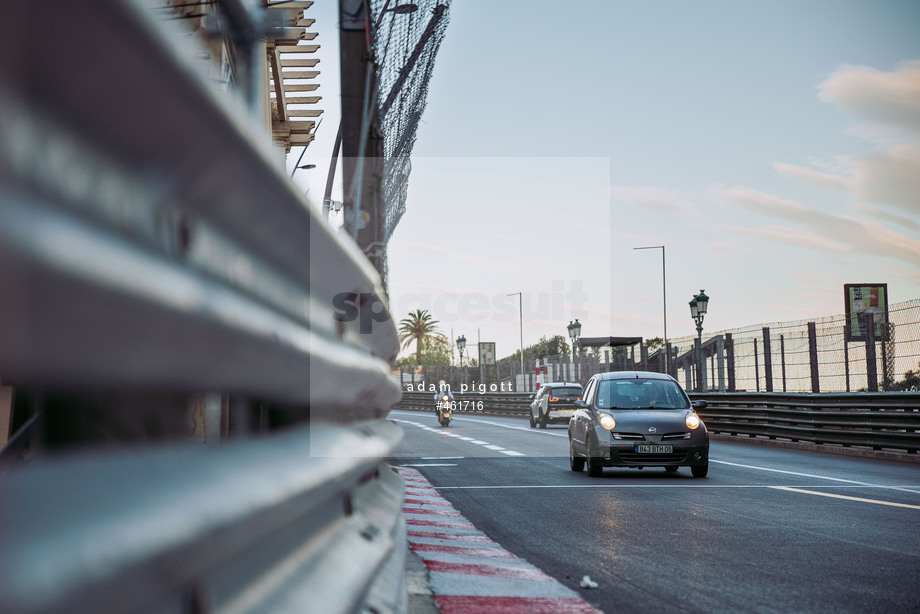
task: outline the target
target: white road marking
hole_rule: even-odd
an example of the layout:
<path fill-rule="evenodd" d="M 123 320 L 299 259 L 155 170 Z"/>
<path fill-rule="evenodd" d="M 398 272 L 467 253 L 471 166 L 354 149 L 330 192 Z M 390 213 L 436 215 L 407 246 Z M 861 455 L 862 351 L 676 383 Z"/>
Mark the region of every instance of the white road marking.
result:
<path fill-rule="evenodd" d="M 869 503 L 920 510 L 920 506 L 886 501 L 857 497 L 800 489 L 801 488 L 773 486 L 774 489 L 792 492 L 849 500 L 859 502 Z"/>
<path fill-rule="evenodd" d="M 488 442 L 467 437 L 440 429 L 432 428 L 415 422 L 391 418 L 395 422 L 416 426 L 425 430 L 438 433 L 450 437 L 456 438 L 460 440 L 469 442 L 506 455 L 519 457 L 526 456 L 526 454 L 506 449 L 500 446 Z M 463 457 L 444 457 L 447 458 L 465 458 Z M 431 466 L 429 465 L 420 465 L 423 466 Z M 415 466 L 413 465 L 405 465 L 408 466 Z"/>
<path fill-rule="evenodd" d="M 404 464 L 398 466 L 405 467 L 444 467 L 457 466 L 457 463 L 420 463 L 418 464 Z"/>
<path fill-rule="evenodd" d="M 859 481 L 805 473 L 748 465 L 710 459 L 710 462 L 738 467 L 784 474 L 810 478 L 820 479 L 851 484 L 868 487 L 876 487 L 873 484 Z M 920 495 L 920 491 L 896 486 L 882 486 L 881 487 Z"/>
<path fill-rule="evenodd" d="M 731 485 L 698 483 L 688 484 L 675 484 L 671 483 L 659 484 L 627 484 L 605 483 L 603 484 L 569 484 L 547 485 L 543 484 L 525 485 L 494 485 L 472 486 L 446 486 L 436 487 L 437 490 L 490 489 L 600 489 L 608 488 L 613 489 L 627 489 L 631 488 L 644 489 L 666 489 L 670 488 L 679 489 L 791 489 L 798 488 L 793 486 L 747 485 Z M 841 486 L 813 485 L 808 488 L 843 489 L 867 488 L 864 486 Z M 872 486 L 868 488 L 893 488 L 889 486 Z"/>
<path fill-rule="evenodd" d="M 518 430 L 522 431 L 567 438 L 567 431 L 557 431 L 541 429 L 531 429 L 528 427 L 513 426 L 499 423 L 488 420 L 479 419 L 464 417 L 464 421 L 474 422 L 496 426 L 511 430 Z"/>

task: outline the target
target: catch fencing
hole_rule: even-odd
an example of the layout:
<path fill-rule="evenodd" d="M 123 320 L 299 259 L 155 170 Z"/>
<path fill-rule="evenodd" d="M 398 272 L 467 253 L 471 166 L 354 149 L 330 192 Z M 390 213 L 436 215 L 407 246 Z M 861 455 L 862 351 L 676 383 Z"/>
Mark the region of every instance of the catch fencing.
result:
<path fill-rule="evenodd" d="M 907 372 L 920 370 L 920 299 L 890 305 L 886 335 L 874 342 L 847 342 L 845 336 L 845 315 L 839 315 L 816 319 L 756 325 L 704 334 L 698 348 L 696 335 L 667 340 L 670 357 L 667 370 L 689 390 L 732 392 L 817 392 L 895 391 Z M 488 392 L 534 391 L 539 383 L 554 381 L 577 381 L 583 383 L 595 373 L 610 371 L 641 370 L 664 372 L 665 351 L 642 344 L 579 351 L 573 362 L 572 355 L 547 356 L 539 360 L 526 360 L 522 374 L 519 361 L 504 360 L 495 365 L 473 366 L 423 366 L 395 371 L 395 376 L 403 387 L 436 384 L 442 379 L 454 388 Z"/>

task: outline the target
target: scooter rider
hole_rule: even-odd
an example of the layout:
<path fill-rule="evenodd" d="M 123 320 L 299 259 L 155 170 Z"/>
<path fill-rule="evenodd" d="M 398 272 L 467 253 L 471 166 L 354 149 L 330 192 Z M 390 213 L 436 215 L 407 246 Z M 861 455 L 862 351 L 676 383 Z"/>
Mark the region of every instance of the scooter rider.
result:
<path fill-rule="evenodd" d="M 454 401 L 454 397 L 449 386 L 448 386 L 444 380 L 439 380 L 439 389 L 434 395 L 434 399 L 436 403 L 434 412 L 439 415 L 439 406 L 442 396 L 446 395 L 449 397 L 450 401 Z"/>

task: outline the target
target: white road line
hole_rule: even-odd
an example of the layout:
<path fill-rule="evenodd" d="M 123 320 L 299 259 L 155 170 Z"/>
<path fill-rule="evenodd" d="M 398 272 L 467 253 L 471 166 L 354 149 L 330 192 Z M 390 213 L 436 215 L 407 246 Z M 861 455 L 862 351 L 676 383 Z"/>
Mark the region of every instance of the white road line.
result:
<path fill-rule="evenodd" d="M 405 467 L 444 467 L 457 466 L 457 463 L 420 463 L 418 464 L 403 464 L 398 466 Z"/>
<path fill-rule="evenodd" d="M 835 498 L 859 502 L 869 503 L 920 510 L 920 506 L 879 500 L 856 497 L 806 490 L 798 488 L 786 487 L 781 487 L 773 486 L 774 489 L 786 491 Z"/>
<path fill-rule="evenodd" d="M 628 489 L 632 488 L 641 489 L 779 489 L 792 489 L 799 488 L 799 486 L 782 486 L 757 484 L 747 485 L 731 485 L 698 483 L 688 484 L 621 484 L 611 483 L 609 484 L 568 484 L 548 485 L 542 484 L 522 485 L 443 486 L 434 488 L 441 490 L 517 489 Z M 840 489 L 852 489 L 867 488 L 890 489 L 890 486 L 870 486 L 854 485 L 844 486 L 812 485 L 807 488 Z"/>
<path fill-rule="evenodd" d="M 537 434 L 568 438 L 567 431 L 557 430 L 533 429 L 526 427 L 514 426 L 483 419 L 478 419 L 465 416 L 455 416 L 454 420 L 459 420 L 469 422 L 473 422 L 491 425 L 510 430 L 518 430 Z M 391 415 L 401 410 L 390 411 Z M 403 412 L 402 413 L 416 413 L 414 412 Z M 393 420 L 404 422 L 403 420 L 397 420 Z"/>
<path fill-rule="evenodd" d="M 491 450 L 500 452 L 509 456 L 516 456 L 521 457 L 526 456 L 526 454 L 514 451 L 508 450 L 502 447 L 488 442 L 467 437 L 445 431 L 440 429 L 436 429 L 414 422 L 392 418 L 391 420 L 395 422 L 416 426 L 425 430 L 439 433 L 446 436 L 456 438 L 463 441 L 467 441 L 473 444 L 481 446 Z M 448 458 L 464 458 L 462 457 L 445 457 Z"/>
<path fill-rule="evenodd" d="M 810 478 L 821 479 L 869 487 L 876 487 L 873 484 L 859 481 L 805 473 L 748 465 L 710 459 L 710 462 L 738 467 L 771 472 Z M 887 488 L 916 494 L 920 494 L 920 491 L 896 486 L 883 486 Z"/>
<path fill-rule="evenodd" d="M 521 427 L 508 425 L 486 420 L 463 417 L 464 421 L 474 422 L 491 425 L 511 430 L 518 430 L 533 433 L 568 438 L 567 431 L 555 431 L 540 429 L 531 429 L 528 427 Z"/>

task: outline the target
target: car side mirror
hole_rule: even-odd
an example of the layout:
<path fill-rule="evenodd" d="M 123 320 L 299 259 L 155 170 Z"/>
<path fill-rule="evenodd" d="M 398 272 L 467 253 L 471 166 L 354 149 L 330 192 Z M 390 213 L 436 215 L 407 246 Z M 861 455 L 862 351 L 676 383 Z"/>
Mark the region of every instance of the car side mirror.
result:
<path fill-rule="evenodd" d="M 708 406 L 708 402 L 705 400 L 700 400 L 693 402 L 692 405 L 694 409 L 706 409 Z"/>
<path fill-rule="evenodd" d="M 583 400 L 579 399 L 575 401 L 574 402 L 574 407 L 584 409 L 588 407 L 587 406 L 586 402 Z"/>

